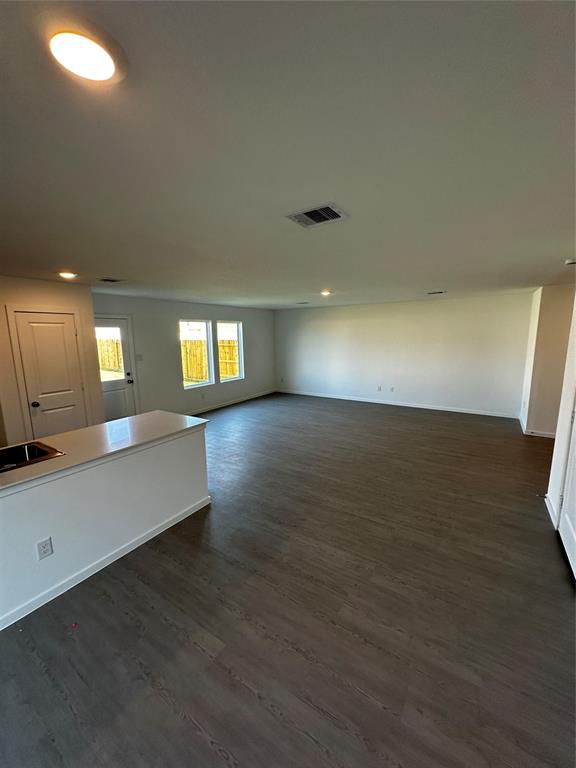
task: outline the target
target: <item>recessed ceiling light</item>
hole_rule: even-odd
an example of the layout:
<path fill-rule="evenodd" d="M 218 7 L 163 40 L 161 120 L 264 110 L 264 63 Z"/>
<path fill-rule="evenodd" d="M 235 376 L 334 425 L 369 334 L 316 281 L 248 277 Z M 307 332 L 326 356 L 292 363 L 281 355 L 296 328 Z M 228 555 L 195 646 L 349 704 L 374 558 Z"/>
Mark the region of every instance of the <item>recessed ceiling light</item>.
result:
<path fill-rule="evenodd" d="M 76 278 L 78 275 L 75 273 L 70 272 L 66 271 L 62 271 L 64 272 L 59 272 L 59 276 L 63 278 L 64 279 L 70 280 Z"/>
<path fill-rule="evenodd" d="M 105 81 L 113 77 L 116 71 L 116 66 L 110 54 L 97 42 L 81 34 L 70 32 L 59 32 L 50 39 L 50 50 L 55 59 L 66 69 L 83 78 L 95 81 Z"/>
<path fill-rule="evenodd" d="M 326 289 L 321 291 L 321 295 L 325 297 L 330 296 L 332 292 L 329 290 Z"/>

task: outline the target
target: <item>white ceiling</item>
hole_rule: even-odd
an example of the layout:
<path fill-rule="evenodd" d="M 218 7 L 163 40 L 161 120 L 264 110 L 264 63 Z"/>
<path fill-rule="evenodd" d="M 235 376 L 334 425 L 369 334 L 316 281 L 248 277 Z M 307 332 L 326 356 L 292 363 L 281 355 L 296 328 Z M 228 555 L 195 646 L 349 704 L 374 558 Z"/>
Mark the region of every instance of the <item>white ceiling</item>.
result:
<path fill-rule="evenodd" d="M 120 292 L 254 306 L 281 307 L 303 302 L 344 304 L 417 299 L 442 288 L 450 294 L 517 289 L 575 279 L 563 260 L 574 255 L 574 6 L 567 2 L 156 2 L 14 3 L 1 4 L 2 58 L 3 235 L 0 273 L 51 279 L 63 267 L 80 273 L 80 281 L 96 284 L 99 276 L 121 277 Z M 69 28 L 71 19 L 97 24 L 123 47 L 128 69 L 125 79 L 114 85 L 97 85 L 68 76 L 48 57 L 43 36 L 62 20 Z M 290 212 L 332 201 L 350 214 L 348 221 L 306 230 L 284 218 Z M 318 296 L 322 287 L 335 291 L 328 301 Z"/>

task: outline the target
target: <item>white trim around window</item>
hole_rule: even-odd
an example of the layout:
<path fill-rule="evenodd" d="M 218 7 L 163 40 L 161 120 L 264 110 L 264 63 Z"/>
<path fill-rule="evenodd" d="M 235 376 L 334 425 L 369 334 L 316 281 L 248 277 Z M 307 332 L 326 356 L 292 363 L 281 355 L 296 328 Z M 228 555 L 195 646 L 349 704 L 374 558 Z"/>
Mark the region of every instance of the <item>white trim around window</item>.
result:
<path fill-rule="evenodd" d="M 241 321 L 218 320 L 216 324 L 216 343 L 218 359 L 219 379 L 220 383 L 226 383 L 245 379 L 243 330 L 243 325 Z"/>
<path fill-rule="evenodd" d="M 182 319 L 179 322 L 179 336 L 181 359 L 182 383 L 185 390 L 194 389 L 211 385 L 215 383 L 215 376 L 212 325 L 212 320 Z M 196 353 L 204 346 L 204 355 Z M 200 341 L 201 345 L 193 344 Z"/>

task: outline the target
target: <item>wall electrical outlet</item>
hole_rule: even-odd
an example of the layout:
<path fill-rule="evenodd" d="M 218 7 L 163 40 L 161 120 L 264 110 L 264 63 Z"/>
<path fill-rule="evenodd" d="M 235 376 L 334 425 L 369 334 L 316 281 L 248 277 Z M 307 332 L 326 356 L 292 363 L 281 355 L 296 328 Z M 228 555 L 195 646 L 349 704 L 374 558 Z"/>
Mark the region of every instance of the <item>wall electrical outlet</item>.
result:
<path fill-rule="evenodd" d="M 378 385 L 377 390 L 379 392 L 383 391 L 382 390 L 382 386 L 380 385 Z"/>
<path fill-rule="evenodd" d="M 51 537 L 50 537 L 37 543 L 37 552 L 38 560 L 43 559 L 53 554 L 53 545 Z"/>
<path fill-rule="evenodd" d="M 395 391 L 395 387 L 393 386 L 391 387 L 390 388 L 390 392 L 394 392 Z"/>

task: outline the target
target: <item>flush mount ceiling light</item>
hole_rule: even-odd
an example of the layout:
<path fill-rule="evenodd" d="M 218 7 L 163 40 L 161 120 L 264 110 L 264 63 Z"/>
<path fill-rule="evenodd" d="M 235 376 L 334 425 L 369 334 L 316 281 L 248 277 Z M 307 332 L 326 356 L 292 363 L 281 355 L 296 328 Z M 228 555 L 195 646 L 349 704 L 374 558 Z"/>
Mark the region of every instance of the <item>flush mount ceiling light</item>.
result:
<path fill-rule="evenodd" d="M 59 272 L 59 276 L 64 279 L 69 280 L 76 278 L 78 275 L 75 273 L 67 271 L 61 271 L 63 272 Z"/>
<path fill-rule="evenodd" d="M 569 258 L 564 261 L 565 265 L 570 266 L 576 265 L 576 258 Z"/>
<path fill-rule="evenodd" d="M 322 296 L 326 297 L 330 296 L 332 292 L 330 290 L 324 289 L 326 290 L 322 290 L 321 293 Z"/>
<path fill-rule="evenodd" d="M 50 38 L 50 51 L 59 64 L 77 76 L 94 81 L 105 81 L 110 79 L 115 75 L 116 66 L 112 57 L 104 47 L 94 40 L 84 35 L 73 32 L 58 32 Z"/>

